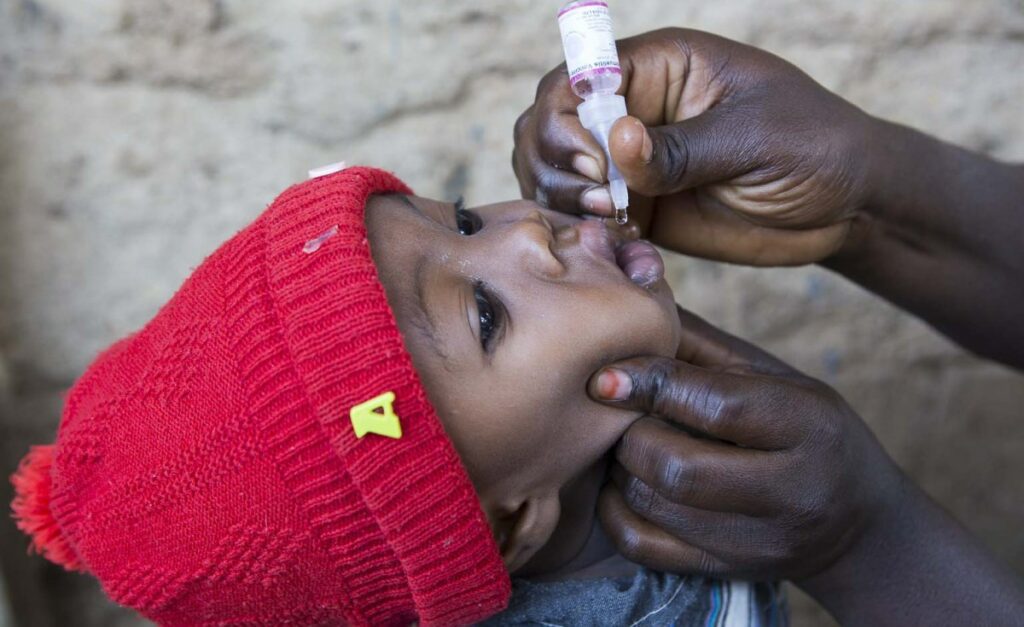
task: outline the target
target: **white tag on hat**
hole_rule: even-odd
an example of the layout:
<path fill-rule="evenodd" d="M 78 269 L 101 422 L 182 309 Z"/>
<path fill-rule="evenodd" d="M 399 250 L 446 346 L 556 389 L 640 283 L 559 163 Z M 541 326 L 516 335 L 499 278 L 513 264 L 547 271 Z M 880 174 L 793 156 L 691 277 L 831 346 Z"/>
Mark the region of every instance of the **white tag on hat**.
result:
<path fill-rule="evenodd" d="M 317 178 L 338 172 L 345 169 L 347 166 L 345 161 L 338 161 L 340 162 L 333 163 L 315 168 L 308 171 L 308 175 L 309 179 Z"/>

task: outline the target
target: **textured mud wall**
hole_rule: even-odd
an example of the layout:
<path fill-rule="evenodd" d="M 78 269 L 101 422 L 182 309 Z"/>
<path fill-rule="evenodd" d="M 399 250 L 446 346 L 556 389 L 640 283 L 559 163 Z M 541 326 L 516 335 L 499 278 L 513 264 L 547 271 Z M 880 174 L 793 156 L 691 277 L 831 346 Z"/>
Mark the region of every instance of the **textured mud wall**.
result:
<path fill-rule="evenodd" d="M 241 0 L 0 0 L 0 474 L 8 475 L 29 442 L 50 439 L 64 390 L 100 348 L 143 323 L 202 258 L 311 167 L 339 160 L 376 164 L 396 171 L 423 195 L 450 199 L 462 193 L 472 205 L 518 195 L 509 166 L 512 123 L 531 100 L 538 77 L 561 59 L 553 1 L 374 1 L 245 2 Z M 680 302 L 834 384 L 867 419 L 902 466 L 1019 571 L 1024 572 L 1024 460 L 1024 378 L 965 354 L 916 321 L 819 268 L 764 272 L 675 258 L 668 268 Z M 665 25 L 686 25 L 718 32 L 780 53 L 863 108 L 1002 158 L 1024 160 L 1024 0 L 959 0 L 726 0 L 690 3 L 650 0 L 612 3 L 621 37 Z M 136 619 L 97 599 L 91 583 L 24 557 L 24 542 L 7 522 L 0 523 L 0 555 L 18 624 L 134 625 Z M 808 601 L 796 598 L 796 624 L 829 624 Z"/>

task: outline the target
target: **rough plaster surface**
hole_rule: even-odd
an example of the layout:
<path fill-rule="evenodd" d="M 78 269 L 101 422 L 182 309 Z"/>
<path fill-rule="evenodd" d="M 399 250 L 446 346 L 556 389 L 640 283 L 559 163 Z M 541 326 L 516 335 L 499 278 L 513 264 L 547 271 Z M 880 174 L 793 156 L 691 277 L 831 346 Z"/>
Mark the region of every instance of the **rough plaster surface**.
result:
<path fill-rule="evenodd" d="M 531 101 L 537 78 L 561 59 L 553 1 L 486 2 L 310 1 L 299 3 L 257 3 L 238 0 L 0 0 L 0 395 L 5 441 L 2 474 L 9 474 L 27 442 L 47 440 L 57 419 L 60 393 L 103 346 L 145 322 L 203 256 L 257 214 L 278 192 L 314 166 L 340 160 L 373 164 L 395 170 L 422 195 L 449 198 L 463 193 L 471 204 L 514 198 L 518 189 L 509 167 L 512 122 Z M 1024 378 L 969 356 L 914 319 L 820 269 L 752 270 L 678 258 L 667 265 L 679 302 L 835 385 L 864 416 L 902 466 L 1019 571 L 1024 572 L 1024 484 L 1016 479 L 1024 470 Z M 665 25 L 685 25 L 713 31 L 773 50 L 865 109 L 1002 158 L 1024 160 L 1024 0 L 863 0 L 725 0 L 708 4 L 648 0 L 612 4 L 621 37 Z M 132 621 L 70 597 L 64 610 L 31 609 L 31 586 L 41 595 L 85 589 L 78 596 L 89 599 L 94 588 L 21 557 L 23 545 L 5 524 L 3 548 L 18 574 L 6 576 L 16 611 L 40 625 L 71 616 L 101 624 Z M 818 609 L 797 597 L 794 613 L 797 625 L 829 624 Z"/>

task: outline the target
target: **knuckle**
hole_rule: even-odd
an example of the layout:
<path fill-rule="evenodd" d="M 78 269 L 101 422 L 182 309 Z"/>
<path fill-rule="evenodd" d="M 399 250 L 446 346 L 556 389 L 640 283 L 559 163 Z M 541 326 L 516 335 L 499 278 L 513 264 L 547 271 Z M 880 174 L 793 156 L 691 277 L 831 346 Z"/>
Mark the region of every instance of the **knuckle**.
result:
<path fill-rule="evenodd" d="M 794 559 L 798 559 L 804 550 L 805 540 L 800 530 L 795 529 L 784 521 L 775 520 L 771 525 L 761 528 L 755 547 L 760 561 L 765 565 L 779 567 L 790 562 Z"/>
<path fill-rule="evenodd" d="M 557 175 L 551 170 L 545 167 L 539 167 L 534 166 L 534 175 L 535 185 L 538 190 L 543 190 L 547 196 L 553 191 L 557 189 L 558 179 Z M 539 197 L 537 202 L 540 202 Z"/>
<path fill-rule="evenodd" d="M 671 414 L 676 404 L 678 391 L 675 383 L 677 379 L 677 368 L 673 360 L 665 358 L 659 358 L 650 363 L 640 376 L 636 378 L 636 384 L 632 392 L 633 400 L 653 413 L 662 415 Z"/>
<path fill-rule="evenodd" d="M 695 390 L 692 403 L 707 431 L 717 431 L 721 426 L 735 421 L 744 413 L 749 402 L 748 396 L 740 394 L 732 394 L 728 395 L 722 394 L 707 384 L 703 384 Z"/>
<path fill-rule="evenodd" d="M 809 531 L 820 528 L 827 522 L 829 509 L 827 499 L 816 493 L 802 495 L 793 500 L 785 525 L 790 534 L 789 543 L 798 543 L 800 539 L 806 537 Z"/>
<path fill-rule="evenodd" d="M 659 507 L 659 501 L 656 492 L 642 481 L 636 478 L 632 478 L 628 481 L 624 495 L 627 503 L 634 512 L 642 514 L 650 515 L 657 511 Z"/>
<path fill-rule="evenodd" d="M 517 144 L 519 143 L 521 138 L 527 134 L 528 128 L 532 119 L 534 110 L 534 106 L 532 105 L 519 115 L 514 124 L 513 131 L 514 137 Z"/>
<path fill-rule="evenodd" d="M 816 448 L 834 454 L 840 451 L 844 445 L 844 429 L 841 419 L 837 415 L 832 404 L 815 399 L 807 409 L 810 423 L 807 433 L 807 441 Z"/>
<path fill-rule="evenodd" d="M 543 207 L 549 208 L 553 208 L 550 202 L 549 194 L 547 189 L 539 186 L 535 186 L 532 199 L 538 204 Z"/>
<path fill-rule="evenodd" d="M 694 495 L 697 482 L 697 472 L 695 466 L 686 458 L 679 455 L 667 455 L 661 459 L 658 475 L 664 493 L 672 502 L 683 503 L 691 499 Z"/>
<path fill-rule="evenodd" d="M 714 558 L 708 551 L 701 549 L 698 554 L 697 566 L 698 574 L 705 577 L 711 577 L 715 575 L 717 570 L 717 562 Z"/>
<path fill-rule="evenodd" d="M 796 537 L 790 531 L 783 531 L 767 542 L 763 543 L 761 551 L 762 553 L 761 560 L 763 563 L 779 567 L 789 564 L 800 559 L 801 555 L 800 539 Z"/>
<path fill-rule="evenodd" d="M 535 201 L 542 206 L 561 211 L 572 212 L 577 211 L 577 191 L 566 183 L 564 176 L 559 171 L 547 166 L 538 166 L 534 165 Z"/>
<path fill-rule="evenodd" d="M 792 387 L 773 378 L 757 378 L 752 386 L 749 396 L 755 400 L 757 405 L 775 413 L 786 413 L 788 405 L 793 397 Z"/>
<path fill-rule="evenodd" d="M 541 139 L 538 147 L 542 155 L 555 158 L 560 157 L 562 152 L 567 149 L 566 130 L 563 116 L 551 114 L 540 117 L 536 121 L 537 127 L 537 136 Z"/>
<path fill-rule="evenodd" d="M 637 479 L 637 477 L 627 474 L 625 478 L 618 483 L 623 499 L 629 508 L 634 511 L 637 509 L 637 505 L 643 501 L 646 497 L 641 494 L 644 490 L 644 486 L 642 482 Z"/>
<path fill-rule="evenodd" d="M 708 395 L 709 400 L 715 410 L 709 414 L 713 421 L 720 423 L 727 422 L 737 418 L 744 414 L 749 404 L 749 399 L 741 395 L 733 395 L 725 396 L 712 393 Z"/>
<path fill-rule="evenodd" d="M 671 182 L 678 183 L 685 177 L 689 165 L 690 153 L 690 143 L 684 130 L 677 127 L 662 135 L 660 145 L 655 146 L 655 156 L 660 158 L 664 168 L 664 173 L 668 174 Z"/>
<path fill-rule="evenodd" d="M 837 451 L 842 449 L 844 443 L 843 430 L 842 425 L 831 415 L 826 415 L 819 421 L 820 425 L 821 438 L 828 449 L 832 451 Z"/>
<path fill-rule="evenodd" d="M 552 89 L 563 86 L 562 84 L 568 85 L 568 71 L 565 63 L 562 63 L 544 75 L 538 83 L 535 98 L 536 102 L 541 102 Z"/>
<path fill-rule="evenodd" d="M 755 408 L 759 413 L 759 418 L 776 436 L 780 444 L 788 447 L 798 444 L 801 436 L 793 434 L 800 433 L 808 434 L 814 425 L 805 425 L 809 419 L 816 422 L 816 417 L 812 416 L 813 410 L 809 411 L 813 404 L 809 405 L 806 392 L 798 386 L 792 385 L 783 379 L 773 378 L 761 380 L 753 390 L 748 400 L 748 408 Z"/>

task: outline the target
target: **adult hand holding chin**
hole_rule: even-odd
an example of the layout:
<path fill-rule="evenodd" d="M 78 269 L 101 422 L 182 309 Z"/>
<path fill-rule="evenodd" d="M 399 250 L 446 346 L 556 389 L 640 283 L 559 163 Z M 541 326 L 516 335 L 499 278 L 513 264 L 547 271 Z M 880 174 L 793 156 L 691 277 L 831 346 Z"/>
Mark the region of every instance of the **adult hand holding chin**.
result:
<path fill-rule="evenodd" d="M 600 519 L 622 555 L 659 571 L 757 579 L 799 579 L 819 573 L 841 559 L 870 529 L 896 508 L 906 481 L 869 430 L 835 390 L 802 374 L 762 350 L 717 329 L 692 314 L 678 310 L 684 333 L 676 358 L 635 358 L 613 364 L 593 375 L 589 392 L 596 401 L 649 414 L 632 425 L 617 447 L 613 480 L 603 491 L 599 506 Z"/>

